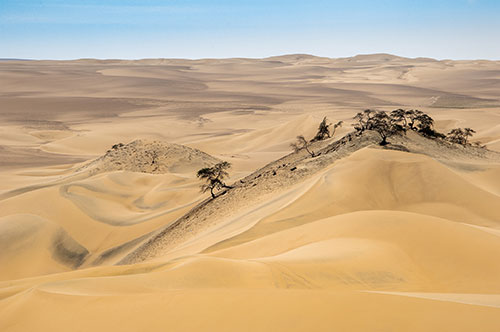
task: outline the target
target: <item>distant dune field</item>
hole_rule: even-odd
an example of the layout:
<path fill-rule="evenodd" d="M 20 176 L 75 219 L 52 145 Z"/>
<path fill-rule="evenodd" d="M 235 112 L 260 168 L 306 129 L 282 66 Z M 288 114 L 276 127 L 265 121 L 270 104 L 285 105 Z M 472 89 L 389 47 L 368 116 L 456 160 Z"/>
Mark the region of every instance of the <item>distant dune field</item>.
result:
<path fill-rule="evenodd" d="M 41 61 L 0 61 L 0 331 L 500 331 L 500 61 L 460 61 L 404 58 L 386 54 L 362 55 L 349 58 L 331 59 L 298 54 L 259 59 L 177 59 Z M 354 114 L 368 108 L 380 110 L 419 109 L 434 117 L 436 130 L 445 133 L 456 127 L 472 127 L 476 132 L 471 141 L 484 143 L 487 149 L 439 143 L 412 132 L 392 139 L 387 149 L 380 146 L 375 132 L 350 140 Z M 209 193 L 200 192 L 196 171 L 224 160 L 231 163 L 228 192 L 212 200 Z M 318 154 L 313 159 L 304 151 L 293 153 L 290 145 L 299 134 L 311 140 L 324 116 L 332 122 L 344 121 L 332 138 L 311 145 Z"/>

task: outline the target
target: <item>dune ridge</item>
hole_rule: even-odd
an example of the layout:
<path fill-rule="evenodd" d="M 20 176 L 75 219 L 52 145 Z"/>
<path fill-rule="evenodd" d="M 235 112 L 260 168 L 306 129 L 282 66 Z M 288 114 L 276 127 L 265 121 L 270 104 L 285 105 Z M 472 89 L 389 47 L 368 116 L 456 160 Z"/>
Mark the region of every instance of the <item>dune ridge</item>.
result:
<path fill-rule="evenodd" d="M 245 209 L 256 204 L 251 202 L 252 199 L 269 201 L 270 197 L 265 197 L 264 192 L 274 196 L 279 191 L 303 181 L 338 160 L 360 150 L 356 155 L 360 162 L 378 160 L 369 153 L 363 153 L 368 146 L 377 146 L 380 139 L 374 132 L 354 138 L 350 134 L 332 143 L 319 142 L 311 147 L 319 156 L 311 159 L 305 150 L 298 154 L 293 153 L 258 170 L 247 177 L 232 185 L 234 189 L 228 190 L 217 200 L 206 201 L 166 228 L 145 244 L 135 252 L 120 263 L 128 264 L 143 260 L 143 255 L 149 258 L 166 253 L 177 242 L 179 237 L 192 236 L 197 227 L 206 228 L 227 219 L 231 220 L 230 214 L 237 213 L 238 205 Z M 392 154 L 407 154 L 407 152 L 389 152 L 375 164 L 356 166 L 366 174 L 358 179 L 362 185 L 372 180 L 379 181 L 377 173 L 392 176 L 392 168 L 405 170 L 407 175 L 396 174 L 396 179 L 418 175 L 406 184 L 389 181 L 394 187 L 390 188 L 392 199 L 401 201 L 404 196 L 408 197 L 405 208 L 409 208 L 413 205 L 418 206 L 423 197 L 429 202 L 440 202 L 446 211 L 446 200 L 455 203 L 459 198 L 453 197 L 446 199 L 432 196 L 432 191 L 437 193 L 439 189 L 430 189 L 447 177 L 452 177 L 443 187 L 453 187 L 461 181 L 443 166 L 428 160 L 424 162 L 425 168 L 412 169 L 395 166 L 384 162 Z M 407 147 L 409 152 L 420 153 L 424 152 L 429 155 L 438 155 L 449 163 L 455 160 L 471 159 L 500 161 L 500 154 L 475 147 L 459 148 L 421 137 L 411 132 L 406 136 L 392 139 L 394 145 Z M 498 197 L 480 189 L 476 189 L 484 198 L 480 204 L 484 204 L 484 208 L 479 205 L 476 211 L 467 215 L 488 225 L 498 226 L 495 221 L 500 219 L 500 215 L 483 209 L 498 203 Z M 345 198 L 344 202 L 339 202 L 339 213 L 346 212 L 358 200 L 360 205 L 352 210 L 381 209 L 381 204 L 369 205 L 373 198 L 363 196 L 353 192 L 351 196 Z M 321 205 L 299 203 L 300 208 L 308 219 L 315 214 L 314 210 L 321 212 L 327 210 Z M 350 177 L 341 175 L 330 183 L 355 183 L 355 179 L 343 180 Z M 456 188 L 461 192 L 475 192 L 470 188 Z M 383 209 L 395 209 L 395 205 L 382 204 Z M 331 190 L 327 188 L 317 190 L 323 195 Z M 300 217 L 294 216 L 294 223 L 300 222 Z M 322 202 L 322 197 L 318 196 L 315 202 Z M 231 210 L 224 210 L 224 206 L 230 206 Z M 493 213 L 484 218 L 480 215 Z M 442 170 L 450 175 L 441 175 Z M 460 209 L 454 215 L 464 212 Z M 466 200 L 462 198 L 463 204 L 467 204 Z M 365 173 L 373 168 L 374 172 Z M 307 211 L 303 210 L 304 206 L 308 206 Z M 413 164 L 405 160 L 404 164 Z M 341 168 L 342 160 L 337 167 Z M 396 187 L 400 191 L 394 193 Z M 375 195 L 381 195 L 382 190 Z M 252 194 L 252 190 L 258 194 Z M 423 178 L 424 173 L 427 178 Z"/>
<path fill-rule="evenodd" d="M 44 61 L 0 61 L 0 150 L 5 156 L 0 167 L 0 331 L 136 330 L 207 331 L 448 331 L 500 331 L 499 301 L 500 165 L 499 62 L 414 59 L 382 54 L 335 59 L 296 54 L 260 59 L 175 59 Z M 358 137 L 352 132 L 353 115 L 367 107 L 379 110 L 420 109 L 433 117 L 436 131 L 447 133 L 454 128 L 471 127 L 477 131 L 471 142 L 480 141 L 487 149 L 425 138 L 409 129 L 406 135 L 391 136 L 387 146 L 380 146 L 380 136 L 371 130 Z M 228 190 L 222 190 L 214 200 L 200 191 L 196 170 L 223 161 L 231 162 Z M 344 122 L 332 138 L 313 143 L 314 159 L 305 150 L 293 154 L 290 145 L 299 134 L 311 140 L 324 116 L 332 123 Z"/>

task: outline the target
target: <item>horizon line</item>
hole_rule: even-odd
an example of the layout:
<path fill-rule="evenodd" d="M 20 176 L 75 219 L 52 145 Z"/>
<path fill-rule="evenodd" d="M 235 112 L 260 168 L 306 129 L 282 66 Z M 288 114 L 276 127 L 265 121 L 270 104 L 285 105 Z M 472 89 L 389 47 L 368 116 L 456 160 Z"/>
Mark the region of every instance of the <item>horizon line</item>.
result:
<path fill-rule="evenodd" d="M 317 55 L 309 53 L 288 53 L 259 57 L 232 56 L 224 57 L 202 57 L 198 58 L 194 57 L 156 57 L 134 58 L 95 58 L 91 57 L 75 58 L 20 58 L 12 57 L 0 58 L 0 61 L 89 61 L 93 60 L 100 61 L 132 61 L 155 60 L 186 60 L 190 61 L 211 60 L 224 60 L 237 59 L 260 60 L 290 56 L 301 56 L 315 58 L 321 58 L 333 60 L 354 58 L 364 56 L 388 56 L 402 59 L 415 60 L 424 59 L 438 61 L 500 61 L 500 59 L 478 58 L 438 58 L 423 56 L 412 57 L 396 55 L 391 53 L 378 52 L 376 53 L 362 53 L 349 56 L 345 56 L 333 57 Z"/>

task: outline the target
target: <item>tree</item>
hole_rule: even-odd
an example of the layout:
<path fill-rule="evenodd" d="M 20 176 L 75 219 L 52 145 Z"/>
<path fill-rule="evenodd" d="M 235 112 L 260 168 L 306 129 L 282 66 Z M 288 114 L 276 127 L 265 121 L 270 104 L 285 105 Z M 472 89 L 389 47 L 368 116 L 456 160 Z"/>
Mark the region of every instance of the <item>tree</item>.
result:
<path fill-rule="evenodd" d="M 295 153 L 297 153 L 302 150 L 304 149 L 312 156 L 310 157 L 315 157 L 315 153 L 313 151 L 309 150 L 310 142 L 307 141 L 304 137 L 305 136 L 299 135 L 301 136 L 297 136 L 297 140 L 295 143 L 291 143 L 290 146 L 294 149 Z"/>
<path fill-rule="evenodd" d="M 358 122 L 354 127 L 357 132 L 362 133 L 366 130 L 372 129 L 371 126 L 370 120 L 372 119 L 372 114 L 375 113 L 373 110 L 367 109 L 362 112 L 357 113 L 357 114 L 352 118 Z"/>
<path fill-rule="evenodd" d="M 405 110 L 397 110 L 392 112 L 390 117 L 385 111 L 375 111 L 368 109 L 358 113 L 353 117 L 357 122 L 354 126 L 358 134 L 362 134 L 365 130 L 374 130 L 378 132 L 382 139 L 379 145 L 384 145 L 388 144 L 387 139 L 390 136 L 397 133 L 406 131 L 405 127 L 398 122 L 403 121 Z"/>
<path fill-rule="evenodd" d="M 333 137 L 335 135 L 336 129 L 342 127 L 343 123 L 343 121 L 338 121 L 335 125 L 334 123 L 333 130 L 331 136 Z"/>
<path fill-rule="evenodd" d="M 407 110 L 405 113 L 408 123 L 409 128 L 413 130 L 416 129 L 415 126 L 415 121 L 417 121 L 418 117 L 423 115 L 424 113 L 418 110 Z"/>
<path fill-rule="evenodd" d="M 366 109 L 363 111 L 364 117 L 365 115 L 367 119 L 369 119 L 373 116 L 371 115 L 376 113 L 376 111 L 370 109 Z"/>
<path fill-rule="evenodd" d="M 390 114 L 390 116 L 394 123 L 398 123 L 399 125 L 402 121 L 403 122 L 402 126 L 406 128 L 408 125 L 406 117 L 406 111 L 402 109 L 396 109 L 398 110 L 393 110 Z"/>
<path fill-rule="evenodd" d="M 476 133 L 477 132 L 470 128 L 464 128 L 464 142 L 465 144 L 463 145 L 467 145 L 468 143 L 468 137 L 472 137 L 474 133 Z"/>
<path fill-rule="evenodd" d="M 376 113 L 376 112 L 370 109 L 366 109 L 363 111 L 363 115 L 365 119 L 365 125 L 367 130 L 374 129 L 370 127 L 372 126 L 371 125 L 370 121 L 372 118 L 374 113 L 375 115 Z"/>
<path fill-rule="evenodd" d="M 387 113 L 383 111 L 374 111 L 369 109 L 358 113 L 352 118 L 358 122 L 353 125 L 359 136 L 361 134 L 366 130 L 375 130 L 381 135 L 382 139 L 381 145 L 387 144 L 387 138 L 392 135 L 398 133 L 406 133 L 408 129 L 414 130 L 428 138 L 446 138 L 446 135 L 438 132 L 433 128 L 434 124 L 434 120 L 427 114 L 418 110 L 411 110 L 397 109 Z"/>
<path fill-rule="evenodd" d="M 418 132 L 425 136 L 429 138 L 445 138 L 447 137 L 443 134 L 437 131 L 433 128 L 434 124 L 434 120 L 428 115 L 424 113 L 422 113 L 415 118 L 415 121 L 418 121 L 417 128 L 418 128 Z"/>
<path fill-rule="evenodd" d="M 357 124 L 354 125 L 354 128 L 357 132 L 362 133 L 366 128 L 365 126 L 363 113 L 359 112 L 352 118 L 357 121 Z"/>
<path fill-rule="evenodd" d="M 446 137 L 450 142 L 460 144 L 464 146 L 471 145 L 469 141 L 469 137 L 472 137 L 475 132 L 476 134 L 476 131 L 470 128 L 455 128 L 450 131 Z M 475 142 L 479 144 L 474 144 L 481 147 L 481 143 L 477 142 Z"/>
<path fill-rule="evenodd" d="M 318 128 L 318 130 L 316 136 L 311 140 L 314 141 L 318 141 L 326 139 L 328 136 L 328 138 L 332 137 L 330 135 L 329 127 L 331 126 L 331 122 L 329 125 L 327 122 L 327 117 L 324 117 Z"/>
<path fill-rule="evenodd" d="M 368 129 L 369 128 L 378 132 L 382 139 L 379 145 L 384 145 L 388 144 L 387 139 L 390 136 L 396 133 L 398 130 L 397 128 L 391 120 L 387 113 L 383 111 L 375 112 L 375 115 L 369 119 Z"/>
<path fill-rule="evenodd" d="M 232 188 L 231 186 L 227 186 L 223 180 L 229 176 L 229 174 L 227 171 L 232 165 L 228 162 L 225 161 L 218 163 L 212 167 L 208 167 L 200 169 L 197 173 L 197 177 L 200 179 L 205 180 L 205 184 L 201 185 L 201 191 L 203 192 L 210 191 L 212 198 L 216 197 L 214 190 L 220 190 L 223 188 Z"/>
<path fill-rule="evenodd" d="M 466 141 L 465 137 L 465 132 L 460 128 L 457 128 L 453 129 L 448 133 L 447 138 L 450 142 L 459 144 L 464 145 L 465 145 Z"/>
<path fill-rule="evenodd" d="M 421 113 L 415 117 L 415 121 L 419 121 L 418 122 L 417 126 L 420 131 L 428 129 L 432 129 L 434 122 L 434 120 L 428 115 L 424 113 Z"/>

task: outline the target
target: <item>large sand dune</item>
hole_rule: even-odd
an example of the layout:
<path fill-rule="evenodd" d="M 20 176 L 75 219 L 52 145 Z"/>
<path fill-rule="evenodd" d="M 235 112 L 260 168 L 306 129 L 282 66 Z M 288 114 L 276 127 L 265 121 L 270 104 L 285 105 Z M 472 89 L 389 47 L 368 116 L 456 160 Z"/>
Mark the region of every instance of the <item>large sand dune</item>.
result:
<path fill-rule="evenodd" d="M 180 59 L 41 61 L 0 61 L 0 253 L 0 331 L 122 330 L 217 331 L 500 331 L 500 69 L 500 62 L 411 59 L 382 54 L 333 59 L 298 54 L 259 59 Z M 455 127 L 472 127 L 490 151 L 436 143 L 412 132 L 393 140 L 393 145 L 404 146 L 409 152 L 380 148 L 375 132 L 339 145 L 336 141 L 351 130 L 352 115 L 365 108 L 418 108 L 432 115 L 439 131 L 446 132 Z M 214 200 L 200 192 L 196 170 L 224 160 L 233 164 L 229 181 L 235 187 Z M 311 139 L 323 116 L 345 123 L 330 140 L 313 144 L 321 156 L 311 159 L 305 151 L 292 155 L 289 145 L 300 133 Z"/>

